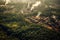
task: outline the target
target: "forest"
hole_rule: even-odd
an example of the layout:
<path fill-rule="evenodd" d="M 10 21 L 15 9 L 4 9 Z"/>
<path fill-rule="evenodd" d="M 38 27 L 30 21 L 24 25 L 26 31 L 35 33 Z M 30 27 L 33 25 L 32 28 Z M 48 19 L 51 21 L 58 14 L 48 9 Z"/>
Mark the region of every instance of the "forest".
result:
<path fill-rule="evenodd" d="M 60 0 L 0 0 L 0 40 L 59 40 L 60 38 Z"/>

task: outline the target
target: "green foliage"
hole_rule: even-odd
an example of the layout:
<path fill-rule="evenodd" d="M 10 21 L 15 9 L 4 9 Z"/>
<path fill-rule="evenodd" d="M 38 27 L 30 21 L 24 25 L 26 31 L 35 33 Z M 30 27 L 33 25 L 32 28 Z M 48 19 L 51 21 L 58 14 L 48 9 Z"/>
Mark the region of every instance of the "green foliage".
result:
<path fill-rule="evenodd" d="M 40 10 L 40 9 L 37 11 L 34 11 L 30 13 L 32 14 L 24 15 L 21 13 L 20 12 L 21 9 L 27 6 L 23 4 L 14 4 L 14 8 L 11 8 L 11 7 L 13 4 L 10 5 L 0 7 L 0 24 L 4 25 L 3 26 L 3 28 L 1 28 L 2 26 L 0 28 L 1 32 L 0 30 L 0 36 L 1 40 L 6 40 L 4 39 L 9 40 L 21 40 L 19 39 L 24 40 L 58 40 L 60 36 L 60 32 L 57 32 L 53 30 L 49 30 L 49 29 L 42 27 L 44 26 L 41 26 L 45 24 L 39 24 L 29 23 L 25 21 L 25 18 L 29 16 L 29 17 L 32 16 L 36 16 L 38 11 L 41 11 Z M 54 15 L 57 15 L 59 17 L 60 15 L 59 9 L 50 9 L 48 8 L 42 12 L 43 14 L 41 15 L 46 16 L 50 16 L 54 14 Z M 52 13 L 51 12 L 51 11 L 55 11 L 58 13 L 54 13 L 56 14 Z M 9 29 L 11 30 L 5 31 L 4 28 Z M 11 33 L 9 36 L 8 34 L 11 32 Z M 11 31 L 12 29 L 12 33 Z M 24 12 L 24 14 L 25 14 L 25 13 Z M 9 28 L 6 28 L 7 27 Z M 59 19 L 59 18 L 58 18 L 58 19 Z"/>

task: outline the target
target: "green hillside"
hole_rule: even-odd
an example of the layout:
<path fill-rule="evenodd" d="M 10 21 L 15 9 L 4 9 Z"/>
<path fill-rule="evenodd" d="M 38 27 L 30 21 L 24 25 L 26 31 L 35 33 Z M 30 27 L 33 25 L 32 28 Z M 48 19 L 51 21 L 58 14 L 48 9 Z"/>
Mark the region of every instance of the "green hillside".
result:
<path fill-rule="evenodd" d="M 27 8 L 27 5 L 29 4 L 25 3 L 10 3 L 12 4 L 9 3 L 8 5 L 4 5 L 4 2 L 1 2 L 0 5 L 0 39 L 3 40 L 59 40 L 60 38 L 60 12 L 59 3 L 56 2 L 58 1 L 52 1 L 50 2 L 47 0 L 48 1 L 44 3 L 46 4 L 42 4 L 41 7 L 39 6 L 35 8 L 35 9 L 31 11 L 30 9 L 33 4 L 34 3 L 31 3 L 29 8 Z M 36 17 L 39 12 L 43 13 L 37 18 L 38 17 Z"/>

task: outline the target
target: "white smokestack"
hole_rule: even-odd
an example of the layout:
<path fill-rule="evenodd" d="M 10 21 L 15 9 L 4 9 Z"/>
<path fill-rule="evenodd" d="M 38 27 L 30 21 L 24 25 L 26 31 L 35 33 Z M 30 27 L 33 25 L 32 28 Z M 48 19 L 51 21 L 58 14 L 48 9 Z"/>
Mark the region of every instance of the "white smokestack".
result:
<path fill-rule="evenodd" d="M 35 4 L 33 4 L 30 10 L 34 10 L 33 9 L 41 4 L 41 1 L 37 1 Z"/>

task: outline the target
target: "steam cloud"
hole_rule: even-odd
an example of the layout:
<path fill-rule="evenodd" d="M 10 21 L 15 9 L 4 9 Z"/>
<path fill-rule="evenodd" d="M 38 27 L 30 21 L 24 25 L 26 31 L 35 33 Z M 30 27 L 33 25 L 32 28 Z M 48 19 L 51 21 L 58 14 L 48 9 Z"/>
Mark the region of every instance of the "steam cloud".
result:
<path fill-rule="evenodd" d="M 12 1 L 10 0 L 3 0 L 5 1 L 5 5 L 6 5 Z"/>
<path fill-rule="evenodd" d="M 33 9 L 41 4 L 41 1 L 36 1 L 36 3 L 32 5 L 31 9 L 29 10 L 33 10 Z"/>

